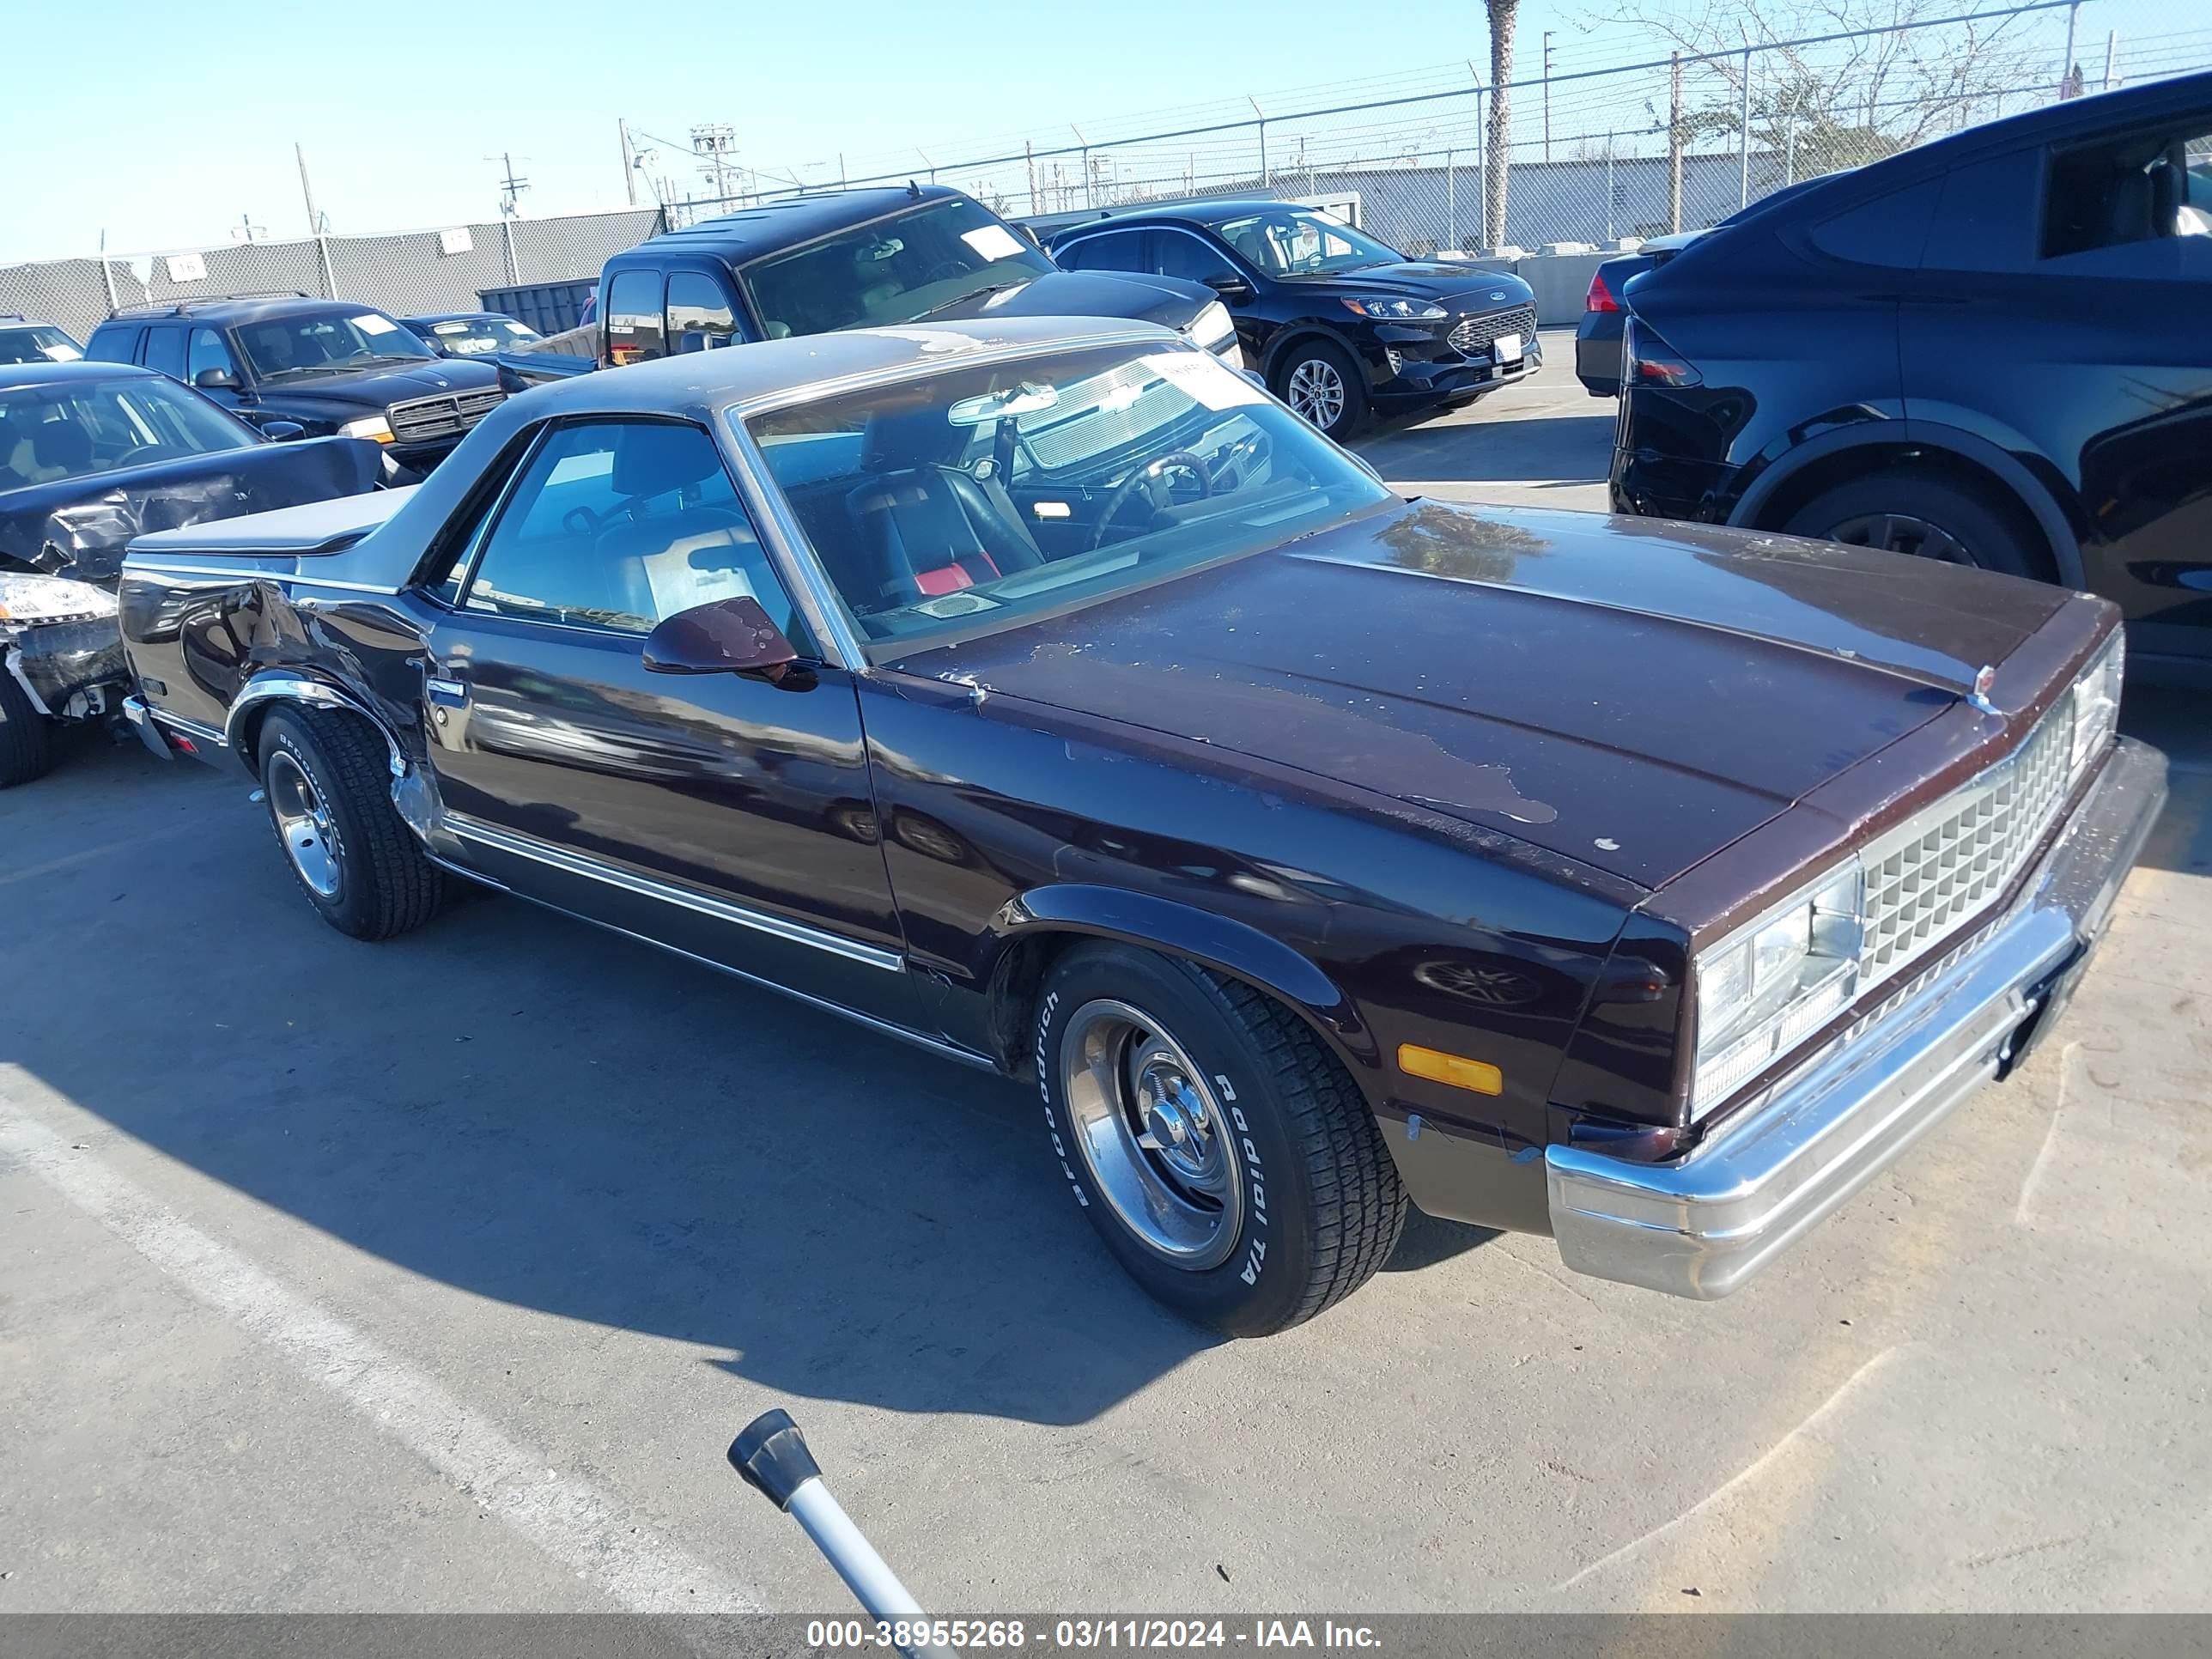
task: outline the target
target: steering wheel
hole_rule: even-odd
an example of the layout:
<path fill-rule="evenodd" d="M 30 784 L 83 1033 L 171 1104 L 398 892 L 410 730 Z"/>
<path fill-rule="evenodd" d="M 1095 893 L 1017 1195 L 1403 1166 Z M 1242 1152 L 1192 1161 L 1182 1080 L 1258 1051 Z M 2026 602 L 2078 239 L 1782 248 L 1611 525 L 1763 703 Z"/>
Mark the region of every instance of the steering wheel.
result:
<path fill-rule="evenodd" d="M 588 507 L 580 504 L 569 509 L 562 520 L 564 529 L 577 536 L 595 536 L 606 522 Z"/>
<path fill-rule="evenodd" d="M 1091 551 L 1102 545 L 1115 517 L 1139 489 L 1145 489 L 1156 513 L 1161 508 L 1162 477 L 1170 470 L 1180 468 L 1198 480 L 1200 501 L 1212 495 L 1212 478 L 1203 459 L 1191 451 L 1179 450 L 1165 454 L 1147 465 L 1132 471 L 1113 491 L 1102 511 L 1090 544 Z"/>
<path fill-rule="evenodd" d="M 939 281 L 964 276 L 969 274 L 969 268 L 956 259 L 948 258 L 939 262 L 925 270 L 918 286 L 926 286 Z"/>

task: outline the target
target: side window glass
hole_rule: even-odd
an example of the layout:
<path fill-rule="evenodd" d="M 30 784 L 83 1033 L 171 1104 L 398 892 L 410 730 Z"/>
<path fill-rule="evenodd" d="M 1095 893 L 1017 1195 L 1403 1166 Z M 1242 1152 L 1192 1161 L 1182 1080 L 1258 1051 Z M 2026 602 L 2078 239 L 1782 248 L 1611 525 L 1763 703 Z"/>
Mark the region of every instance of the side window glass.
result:
<path fill-rule="evenodd" d="M 1066 269 L 1139 270 L 1144 267 L 1140 233 L 1121 232 L 1083 238 L 1056 258 Z"/>
<path fill-rule="evenodd" d="M 727 343 L 737 331 L 732 302 L 718 281 L 704 272 L 678 271 L 669 274 L 666 289 L 667 336 L 670 349 L 676 353 L 704 349 Z"/>
<path fill-rule="evenodd" d="M 233 356 L 218 331 L 198 326 L 191 331 L 185 378 L 189 382 L 194 381 L 202 371 L 210 368 L 217 368 L 236 374 Z"/>
<path fill-rule="evenodd" d="M 86 356 L 89 361 L 129 363 L 136 361 L 137 343 L 144 331 L 142 328 L 118 325 L 97 329 L 88 344 Z"/>
<path fill-rule="evenodd" d="M 1153 270 L 1158 274 L 1199 282 L 1237 274 L 1228 260 L 1194 234 L 1164 229 L 1152 232 L 1154 255 Z"/>
<path fill-rule="evenodd" d="M 155 326 L 149 330 L 145 349 L 144 366 L 176 380 L 185 380 L 185 331 L 182 328 Z"/>
<path fill-rule="evenodd" d="M 2034 256 L 2035 197 L 2040 169 L 2040 152 L 2030 149 L 2003 155 L 1952 171 L 1945 177 L 1941 199 L 1930 225 L 1921 264 L 1923 270 L 2013 272 L 2032 270 Z"/>
<path fill-rule="evenodd" d="M 1919 266 L 1930 220 L 1944 183 L 1940 178 L 1886 194 L 1838 214 L 1814 227 L 1809 234 L 1814 246 L 1832 258 L 1856 264 L 1910 270 Z"/>
<path fill-rule="evenodd" d="M 462 602 L 463 609 L 544 622 L 586 625 L 643 635 L 660 620 L 699 605 L 750 594 L 802 652 L 811 648 L 708 437 L 697 427 L 672 422 L 594 422 L 562 428 L 538 449 L 488 538 Z"/>
<path fill-rule="evenodd" d="M 659 271 L 635 270 L 617 273 L 610 286 L 605 328 L 609 362 L 617 366 L 660 357 L 666 354 L 663 331 L 662 278 Z"/>

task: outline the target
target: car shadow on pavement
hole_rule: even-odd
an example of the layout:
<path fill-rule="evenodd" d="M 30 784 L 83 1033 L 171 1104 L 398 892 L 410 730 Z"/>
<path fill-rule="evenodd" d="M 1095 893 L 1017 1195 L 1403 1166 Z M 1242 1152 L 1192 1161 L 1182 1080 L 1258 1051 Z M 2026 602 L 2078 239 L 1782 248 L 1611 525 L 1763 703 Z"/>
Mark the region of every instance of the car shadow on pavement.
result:
<path fill-rule="evenodd" d="M 1611 413 L 1583 416 L 1502 417 L 1475 423 L 1382 429 L 1361 447 L 1361 455 L 1387 482 L 1415 483 L 1510 482 L 1563 489 L 1580 487 L 1604 477 L 1611 456 L 1614 421 Z"/>
<path fill-rule="evenodd" d="M 1097 1416 L 1217 1340 L 1152 1304 L 1103 1249 L 1050 1158 L 1034 1093 L 514 899 L 472 898 L 415 935 L 370 946 L 327 930 L 296 893 L 242 784 L 130 751 L 76 753 L 68 769 L 0 804 L 0 835 L 28 878 L 9 884 L 12 936 L 41 943 L 0 957 L 0 1000 L 15 1016 L 4 1059 L 138 1140 L 354 1248 L 453 1288 L 560 1316 L 705 1346 L 720 1366 L 780 1395 L 1073 1425 Z M 1455 1255 L 1473 1235 L 1416 1221 L 1397 1267 Z"/>

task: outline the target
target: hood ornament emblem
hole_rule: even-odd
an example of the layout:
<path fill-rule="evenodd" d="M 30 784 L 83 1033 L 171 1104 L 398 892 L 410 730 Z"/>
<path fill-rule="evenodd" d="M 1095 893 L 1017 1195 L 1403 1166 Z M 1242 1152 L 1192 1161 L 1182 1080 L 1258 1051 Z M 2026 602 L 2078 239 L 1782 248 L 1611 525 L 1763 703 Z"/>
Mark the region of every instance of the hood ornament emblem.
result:
<path fill-rule="evenodd" d="M 1993 688 L 1996 672 L 1994 665 L 1984 665 L 1976 673 L 1971 690 L 1966 699 L 1970 707 L 1986 715 L 2001 716 L 2002 712 L 1990 699 L 1990 693 Z"/>
<path fill-rule="evenodd" d="M 1491 301 L 1503 301 L 1506 296 L 1504 290 L 1496 290 L 1491 292 L 1488 296 Z"/>

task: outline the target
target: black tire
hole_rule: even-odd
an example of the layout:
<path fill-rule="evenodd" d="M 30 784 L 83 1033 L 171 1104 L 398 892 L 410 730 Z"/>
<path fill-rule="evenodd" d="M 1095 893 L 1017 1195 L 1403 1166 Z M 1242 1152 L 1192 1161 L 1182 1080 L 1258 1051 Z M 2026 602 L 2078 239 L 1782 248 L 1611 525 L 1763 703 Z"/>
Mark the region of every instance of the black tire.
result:
<path fill-rule="evenodd" d="M 1314 1317 L 1364 1284 L 1387 1260 L 1403 1227 L 1407 1203 L 1394 1164 L 1368 1107 L 1341 1064 L 1296 1016 L 1251 987 L 1189 963 L 1131 947 L 1102 943 L 1079 945 L 1060 959 L 1046 980 L 1034 1018 L 1034 1056 L 1052 1150 L 1060 1173 L 1111 1252 L 1149 1293 L 1193 1322 L 1236 1337 L 1273 1334 Z M 1211 1109 L 1219 1111 L 1242 1188 L 1237 1224 L 1219 1261 L 1178 1264 L 1146 1243 L 1102 1188 L 1092 1153 L 1085 1152 L 1062 1066 L 1071 1028 L 1079 1035 L 1069 1053 L 1085 1053 L 1081 1033 L 1097 1030 L 1098 1008 L 1120 1006 L 1141 1013 L 1190 1060 Z"/>
<path fill-rule="evenodd" d="M 0 789 L 27 783 L 45 775 L 53 764 L 53 723 L 36 708 L 12 675 L 0 664 Z"/>
<path fill-rule="evenodd" d="M 1369 406 L 1364 374 L 1345 350 L 1326 340 L 1310 339 L 1292 344 L 1275 364 L 1269 384 L 1275 395 L 1302 415 L 1333 441 L 1347 441 L 1365 420 Z M 1334 421 L 1325 423 L 1309 413 L 1294 394 L 1299 370 L 1309 363 L 1321 365 L 1336 376 L 1343 392 L 1340 412 Z"/>
<path fill-rule="evenodd" d="M 259 730 L 256 757 L 280 849 L 301 891 L 328 925 L 355 939 L 380 941 L 410 931 L 434 916 L 447 895 L 444 873 L 430 861 L 389 799 L 388 752 L 383 738 L 361 716 L 338 710 L 288 705 L 270 714 Z M 295 766 L 328 817 L 319 840 L 336 871 L 335 890 L 319 891 L 286 841 L 277 786 Z"/>
<path fill-rule="evenodd" d="M 1861 546 L 1878 547 L 2031 579 L 2053 579 L 2020 508 L 1968 483 L 1902 471 L 1887 471 L 1847 481 L 1822 492 L 1798 509 L 1783 527 L 1785 533 Z"/>

